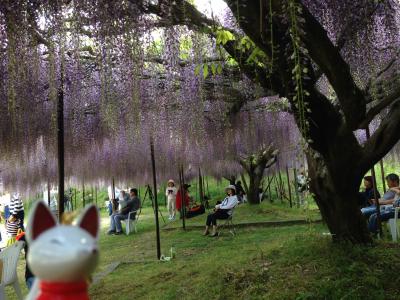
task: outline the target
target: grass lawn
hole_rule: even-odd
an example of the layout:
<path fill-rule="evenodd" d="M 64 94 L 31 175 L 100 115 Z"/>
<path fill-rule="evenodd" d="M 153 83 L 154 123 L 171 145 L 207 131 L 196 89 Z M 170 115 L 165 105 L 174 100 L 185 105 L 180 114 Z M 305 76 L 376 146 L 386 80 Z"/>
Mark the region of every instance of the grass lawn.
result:
<path fill-rule="evenodd" d="M 171 246 L 176 249 L 176 258 L 168 262 L 160 262 L 156 260 L 156 247 L 154 227 L 154 215 L 150 206 L 142 210 L 137 234 L 114 236 L 107 236 L 108 219 L 103 212 L 102 229 L 99 242 L 101 257 L 96 273 L 104 271 L 113 262 L 122 262 L 118 268 L 90 288 L 91 299 L 284 299 L 399 299 L 397 288 L 399 284 L 398 267 L 400 263 L 400 246 L 387 242 L 380 242 L 374 247 L 356 247 L 349 245 L 333 245 L 326 234 L 327 230 L 322 224 L 316 224 L 274 227 L 253 227 L 239 228 L 235 237 L 225 232 L 218 238 L 203 237 L 200 230 L 161 230 L 162 253 L 168 257 Z M 265 203 L 260 206 L 241 205 L 235 212 L 235 223 L 259 221 L 318 218 L 318 214 L 315 210 L 290 209 L 278 204 Z M 18 273 L 25 293 L 25 285 L 22 280 L 25 260 L 21 257 Z M 205 214 L 188 221 L 194 224 L 204 224 Z M 6 288 L 10 299 L 15 299 L 11 288 Z M 161 207 L 165 216 L 165 208 Z"/>

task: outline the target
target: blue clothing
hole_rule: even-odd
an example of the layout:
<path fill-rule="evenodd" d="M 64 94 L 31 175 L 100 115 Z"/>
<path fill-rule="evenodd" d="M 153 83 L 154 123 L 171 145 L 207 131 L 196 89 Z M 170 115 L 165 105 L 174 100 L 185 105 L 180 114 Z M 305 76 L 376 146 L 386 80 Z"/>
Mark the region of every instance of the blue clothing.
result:
<path fill-rule="evenodd" d="M 10 216 L 11 215 L 9 206 L 7 205 L 6 204 L 4 211 L 5 215 L 5 219 L 8 219 Z"/>
<path fill-rule="evenodd" d="M 32 286 L 35 279 L 35 277 L 30 277 L 26 279 L 26 283 L 28 290 L 30 290 Z"/>
<path fill-rule="evenodd" d="M 375 213 L 376 213 L 376 206 L 374 205 L 371 206 L 362 208 L 361 211 L 362 214 L 367 218 L 368 218 Z M 394 191 L 388 190 L 382 197 L 383 200 L 390 200 L 395 198 L 396 194 Z"/>
<path fill-rule="evenodd" d="M 109 216 L 111 216 L 113 212 L 112 208 L 112 204 L 110 200 L 109 202 L 108 207 Z"/>
<path fill-rule="evenodd" d="M 362 214 L 367 218 L 369 218 L 371 215 L 376 213 L 376 206 L 374 205 L 371 206 L 362 208 L 361 211 Z"/>
<path fill-rule="evenodd" d="M 377 213 L 375 213 L 370 216 L 368 224 L 368 228 L 371 233 L 377 233 L 378 230 Z M 392 218 L 394 218 L 395 211 L 393 207 L 393 209 L 386 210 L 380 213 L 381 222 L 387 221 Z"/>
<path fill-rule="evenodd" d="M 110 220 L 110 231 L 114 231 L 121 232 L 122 230 L 122 228 L 121 221 L 126 219 L 128 218 L 128 214 L 123 214 L 115 213 L 111 215 Z"/>
<path fill-rule="evenodd" d="M 385 191 L 387 192 L 383 194 L 385 195 L 382 196 L 383 200 L 387 200 L 394 199 L 396 195 L 397 194 L 393 191 L 391 190 L 387 190 L 389 191 Z"/>

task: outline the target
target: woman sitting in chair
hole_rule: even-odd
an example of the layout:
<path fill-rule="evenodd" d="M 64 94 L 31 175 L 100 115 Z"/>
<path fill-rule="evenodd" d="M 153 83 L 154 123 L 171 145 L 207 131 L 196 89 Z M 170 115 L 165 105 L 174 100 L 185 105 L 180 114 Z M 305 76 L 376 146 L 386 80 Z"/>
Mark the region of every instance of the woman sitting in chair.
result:
<path fill-rule="evenodd" d="M 221 203 L 216 205 L 213 213 L 209 214 L 206 221 L 206 227 L 204 232 L 204 236 L 209 234 L 209 228 L 212 224 L 213 231 L 211 235 L 209 235 L 213 237 L 218 236 L 217 227 L 217 219 L 228 219 L 232 214 L 234 207 L 238 204 L 238 200 L 236 194 L 236 189 L 234 185 L 230 185 L 225 189 L 227 196 Z"/>

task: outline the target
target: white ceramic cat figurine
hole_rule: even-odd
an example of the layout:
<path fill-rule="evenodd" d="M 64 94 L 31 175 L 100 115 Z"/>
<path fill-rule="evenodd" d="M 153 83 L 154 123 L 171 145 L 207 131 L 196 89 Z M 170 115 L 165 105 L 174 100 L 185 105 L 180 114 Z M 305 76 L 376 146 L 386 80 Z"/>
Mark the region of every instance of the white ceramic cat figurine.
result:
<path fill-rule="evenodd" d="M 93 205 L 86 207 L 76 222 L 76 226 L 58 225 L 55 218 L 43 201 L 35 203 L 29 219 L 27 229 L 27 239 L 29 247 L 27 259 L 28 264 L 36 278 L 35 283 L 27 299 L 50 300 L 85 300 L 89 299 L 87 291 L 87 281 L 90 275 L 96 267 L 98 259 L 98 249 L 97 245 L 99 226 L 99 214 L 97 208 Z"/>

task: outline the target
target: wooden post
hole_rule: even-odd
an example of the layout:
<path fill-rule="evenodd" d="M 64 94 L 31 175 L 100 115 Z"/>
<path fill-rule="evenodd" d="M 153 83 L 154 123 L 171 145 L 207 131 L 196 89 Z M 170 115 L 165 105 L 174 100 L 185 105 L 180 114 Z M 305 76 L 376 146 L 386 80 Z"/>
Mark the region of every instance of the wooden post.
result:
<path fill-rule="evenodd" d="M 379 231 L 381 238 L 383 235 L 382 226 L 381 222 L 380 211 L 380 207 L 379 200 L 377 196 L 377 192 L 376 179 L 374 165 L 371 170 L 373 188 L 374 198 L 376 200 L 376 204 L 377 222 Z M 367 140 L 370 139 L 370 135 L 369 124 L 366 129 L 366 134 Z"/>
<path fill-rule="evenodd" d="M 281 203 L 283 203 L 283 201 L 282 197 L 279 196 L 279 193 L 277 185 L 275 185 L 275 192 L 278 198 L 279 197 L 281 201 Z"/>
<path fill-rule="evenodd" d="M 69 191 L 70 203 L 71 207 L 71 211 L 74 211 L 75 206 L 74 205 L 73 198 L 72 187 L 70 187 Z"/>
<path fill-rule="evenodd" d="M 165 185 L 163 185 L 163 190 L 162 188 L 163 193 L 162 193 L 164 196 L 164 206 L 167 207 L 167 196 L 165 192 L 167 188 L 167 186 Z"/>
<path fill-rule="evenodd" d="M 115 181 L 113 176 L 112 179 L 112 201 L 111 199 L 112 207 L 112 212 L 115 212 L 115 204 L 114 206 L 115 198 Z"/>
<path fill-rule="evenodd" d="M 283 202 L 283 196 L 281 194 L 279 180 L 278 176 L 273 177 L 275 178 L 275 189 L 277 197 L 279 197 L 281 201 L 282 204 Z"/>
<path fill-rule="evenodd" d="M 61 61 L 60 72 L 60 86 L 58 90 L 57 105 L 57 145 L 58 167 L 58 217 L 61 222 L 64 211 L 64 150 L 65 152 L 64 145 L 64 100 L 63 83 L 64 79 L 63 70 L 63 65 Z"/>
<path fill-rule="evenodd" d="M 86 203 L 85 202 L 85 190 L 84 181 L 82 181 L 82 207 L 84 208 Z"/>
<path fill-rule="evenodd" d="M 386 193 L 386 185 L 385 174 L 384 170 L 383 159 L 381 159 L 380 162 L 381 173 L 383 188 L 384 193 Z"/>
<path fill-rule="evenodd" d="M 293 171 L 295 183 L 294 187 L 295 191 L 296 199 L 297 206 L 300 207 L 300 197 L 297 184 L 297 171 L 295 167 L 293 170 Z"/>
<path fill-rule="evenodd" d="M 273 180 L 273 176 L 270 180 L 268 175 L 268 181 L 269 183 L 267 188 L 268 192 L 268 193 L 269 200 L 272 204 L 273 202 L 271 190 L 271 184 Z"/>
<path fill-rule="evenodd" d="M 95 201 L 96 207 L 98 204 L 98 202 L 97 199 L 98 201 L 97 196 L 97 186 L 95 186 Z"/>
<path fill-rule="evenodd" d="M 47 190 L 48 202 L 48 206 L 50 210 L 51 198 L 50 200 L 51 195 L 50 180 L 48 177 L 47 186 Z"/>
<path fill-rule="evenodd" d="M 75 205 L 74 206 L 76 210 L 77 208 L 77 190 L 75 187 L 74 192 L 74 199 Z"/>
<path fill-rule="evenodd" d="M 201 172 L 201 170 L 199 167 L 199 195 L 201 204 L 204 204 L 204 195 L 203 184 L 203 180 Z"/>
<path fill-rule="evenodd" d="M 206 177 L 202 175 L 202 182 L 203 194 L 203 198 L 205 201 L 206 191 L 205 178 Z"/>
<path fill-rule="evenodd" d="M 157 192 L 156 171 L 155 162 L 154 149 L 154 145 L 153 138 L 151 138 L 150 144 L 152 168 L 153 175 L 153 179 L 154 199 L 154 210 L 156 226 L 157 252 L 157 256 L 158 260 L 159 260 L 161 256 L 160 239 L 159 219 L 158 218 L 158 207 Z"/>
<path fill-rule="evenodd" d="M 289 202 L 291 209 L 292 207 L 292 200 L 291 189 L 290 180 L 288 167 L 286 165 L 287 185 L 288 183 Z"/>
<path fill-rule="evenodd" d="M 179 171 L 180 192 L 181 194 L 181 211 L 182 223 L 182 227 L 185 231 L 185 200 L 184 202 L 185 193 L 183 188 L 184 186 L 184 180 L 183 167 L 182 165 Z"/>
<path fill-rule="evenodd" d="M 92 185 L 91 187 L 91 205 L 93 203 L 94 197 L 94 189 Z"/>
<path fill-rule="evenodd" d="M 209 185 L 208 183 L 208 179 L 207 177 L 206 184 L 207 191 L 207 195 L 210 199 Z"/>

